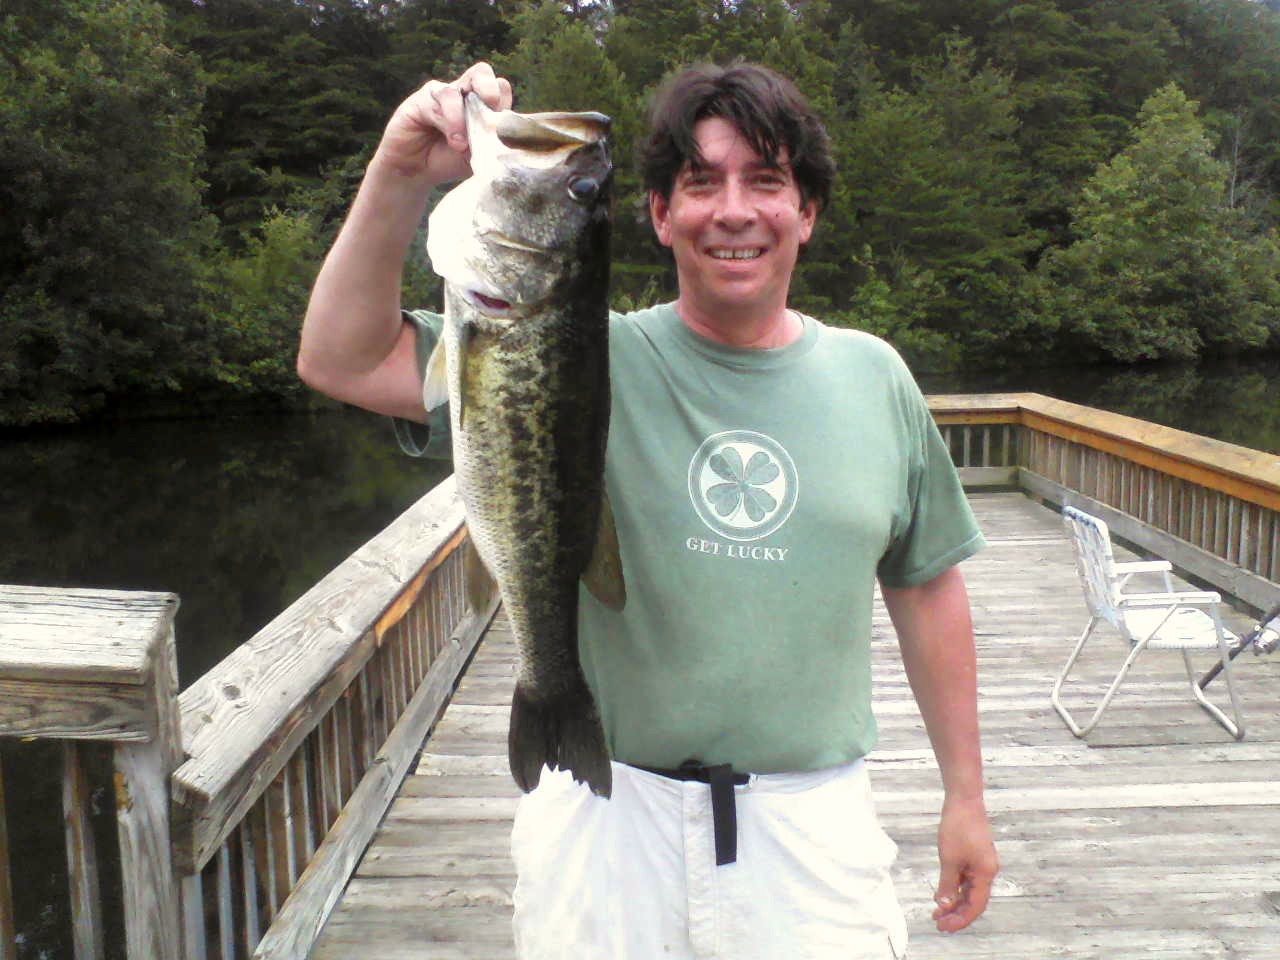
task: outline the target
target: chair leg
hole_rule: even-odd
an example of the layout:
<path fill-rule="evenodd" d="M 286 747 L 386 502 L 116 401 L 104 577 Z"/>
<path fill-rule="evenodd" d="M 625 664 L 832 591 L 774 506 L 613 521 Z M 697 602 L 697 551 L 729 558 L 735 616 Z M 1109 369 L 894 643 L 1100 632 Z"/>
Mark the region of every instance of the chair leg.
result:
<path fill-rule="evenodd" d="M 1224 641 L 1221 645 L 1220 655 L 1223 666 L 1222 671 L 1224 675 L 1234 719 L 1228 718 L 1222 709 L 1208 700 L 1200 680 L 1196 678 L 1188 651 L 1182 651 L 1183 657 L 1192 694 L 1202 708 L 1237 740 L 1243 739 L 1245 732 L 1240 702 L 1233 683 L 1231 660 Z"/>
<path fill-rule="evenodd" d="M 1079 656 L 1085 644 L 1098 624 L 1098 617 L 1093 617 L 1090 621 L 1075 647 L 1054 686 L 1051 697 L 1052 705 L 1076 738 L 1083 738 L 1095 727 L 1140 653 L 1145 647 L 1145 642 L 1135 645 L 1087 723 L 1081 727 L 1062 703 L 1060 695 L 1062 687 Z"/>

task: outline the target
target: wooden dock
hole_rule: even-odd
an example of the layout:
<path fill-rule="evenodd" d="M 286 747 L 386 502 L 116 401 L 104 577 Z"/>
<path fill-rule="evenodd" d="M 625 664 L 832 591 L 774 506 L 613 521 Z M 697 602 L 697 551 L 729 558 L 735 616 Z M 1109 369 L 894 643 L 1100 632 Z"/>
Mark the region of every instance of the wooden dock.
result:
<path fill-rule="evenodd" d="M 1280 960 L 1280 657 L 1239 657 L 1237 676 L 1244 703 L 1247 739 L 1236 743 L 1189 699 L 1179 657 L 1154 652 L 1144 657 L 1088 743 L 1073 739 L 1050 706 L 1049 689 L 1087 615 L 1059 515 L 1020 493 L 980 493 L 971 498 L 991 547 L 965 564 L 977 631 L 988 799 L 1003 867 L 989 911 L 971 930 L 948 938 L 934 932 L 928 916 L 936 873 L 934 838 L 941 795 L 936 768 L 882 606 L 877 608 L 874 663 L 881 742 L 870 760 L 882 821 L 901 847 L 895 875 L 912 934 L 912 960 L 1090 958 Z M 515 877 L 506 846 L 518 794 L 506 769 L 505 742 L 514 650 L 503 620 L 495 621 L 310 955 L 316 960 L 511 960 L 510 895 Z M 1113 675 L 1124 654 L 1118 641 L 1096 644 L 1082 661 L 1072 704 L 1090 679 L 1101 685 Z M 1220 680 L 1209 693 L 1224 695 Z"/>
<path fill-rule="evenodd" d="M 43 827 L 64 833 L 67 871 L 66 928 L 77 960 L 101 958 L 122 939 L 127 960 L 303 960 L 314 957 L 511 958 L 508 832 L 517 797 L 506 770 L 504 745 L 514 652 L 500 620 L 465 673 L 497 604 L 472 608 L 463 507 L 452 477 L 435 487 L 185 690 L 175 689 L 172 599 L 145 593 L 0 584 L 0 737 L 56 742 L 62 755 L 63 810 L 49 810 Z M 1280 822 L 1280 657 L 1239 659 L 1248 739 L 1235 743 L 1182 693 L 1179 659 L 1146 655 L 1088 744 L 1072 739 L 1050 708 L 1050 687 L 1086 617 L 1068 546 L 1050 504 L 1075 506 L 1106 520 L 1114 534 L 1254 609 L 1280 604 L 1280 457 L 1028 392 L 929 397 L 932 412 L 993 546 L 967 565 L 978 633 L 990 805 L 1005 866 L 990 913 L 971 932 L 943 939 L 929 929 L 939 779 L 883 612 L 873 637 L 882 743 L 870 759 L 885 824 L 901 846 L 897 880 L 914 931 L 913 959 L 1142 957 L 1280 960 Z M 44 919 L 16 913 L 12 889 L 27 865 L 13 862 L 5 839 L 16 828 L 5 809 L 13 785 L 0 784 L 0 960 L 16 957 L 23 929 Z M 1082 686 L 1109 681 L 1123 654 L 1118 647 L 1093 646 L 1066 700 L 1078 709 Z M 90 816 L 102 799 L 115 812 L 116 838 L 100 858 Z"/>

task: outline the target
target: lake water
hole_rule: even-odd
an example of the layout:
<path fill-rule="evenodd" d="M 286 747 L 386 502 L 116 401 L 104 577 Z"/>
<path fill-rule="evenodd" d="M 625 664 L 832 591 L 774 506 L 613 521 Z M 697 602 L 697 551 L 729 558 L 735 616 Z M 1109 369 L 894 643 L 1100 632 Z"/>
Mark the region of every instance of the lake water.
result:
<path fill-rule="evenodd" d="M 180 682 L 184 687 L 257 630 L 446 475 L 440 464 L 402 457 L 395 446 L 388 420 L 355 411 L 328 414 L 100 425 L 0 438 L 0 582 L 173 591 L 182 598 L 177 620 Z M 1084 368 L 920 377 L 926 393 L 1033 391 L 1128 414 L 1280 454 L 1280 359 L 1122 370 Z M 0 741 L 9 811 L 22 960 L 69 957 L 65 876 L 61 864 L 61 824 L 56 752 L 45 745 Z M 97 821 L 105 857 L 110 856 L 111 814 L 103 796 Z"/>

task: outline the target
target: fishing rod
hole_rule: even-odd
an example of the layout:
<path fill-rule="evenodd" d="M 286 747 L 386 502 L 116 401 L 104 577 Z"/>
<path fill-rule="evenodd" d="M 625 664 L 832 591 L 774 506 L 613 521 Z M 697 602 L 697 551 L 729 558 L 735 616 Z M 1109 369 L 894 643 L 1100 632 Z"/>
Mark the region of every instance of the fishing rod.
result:
<path fill-rule="evenodd" d="M 1245 648 L 1252 648 L 1255 655 L 1268 654 L 1274 652 L 1280 644 L 1280 605 L 1277 605 L 1266 614 L 1249 633 L 1237 640 L 1229 651 L 1229 660 L 1234 660 Z M 1198 686 L 1202 690 L 1221 673 L 1224 667 L 1223 661 L 1219 661 L 1198 681 Z"/>

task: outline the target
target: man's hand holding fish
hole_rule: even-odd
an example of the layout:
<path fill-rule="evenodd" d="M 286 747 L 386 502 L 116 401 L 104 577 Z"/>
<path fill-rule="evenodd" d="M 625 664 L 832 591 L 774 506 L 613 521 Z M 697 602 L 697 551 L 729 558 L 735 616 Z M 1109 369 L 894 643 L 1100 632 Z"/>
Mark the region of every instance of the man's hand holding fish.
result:
<path fill-rule="evenodd" d="M 316 281 L 305 318 L 298 358 L 298 373 L 309 385 L 336 398 L 379 412 L 412 420 L 425 421 L 421 376 L 414 358 L 415 333 L 401 318 L 400 299 L 403 263 L 423 217 L 433 187 L 466 177 L 470 172 L 464 105 L 465 94 L 474 93 L 496 111 L 512 106 L 511 83 L 495 76 L 488 63 L 477 63 L 451 83 L 432 80 L 411 95 L 394 113 L 373 156 L 353 205 Z"/>

